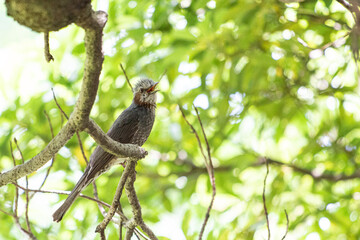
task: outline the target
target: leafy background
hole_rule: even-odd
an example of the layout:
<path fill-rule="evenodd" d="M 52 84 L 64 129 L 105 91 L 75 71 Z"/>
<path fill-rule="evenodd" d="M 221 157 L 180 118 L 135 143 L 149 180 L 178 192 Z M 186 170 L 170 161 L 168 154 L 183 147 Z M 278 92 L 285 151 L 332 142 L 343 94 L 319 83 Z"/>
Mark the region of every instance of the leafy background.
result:
<path fill-rule="evenodd" d="M 359 169 L 358 147 L 360 140 L 359 110 L 358 65 L 353 59 L 350 46 L 353 39 L 347 35 L 354 23 L 351 14 L 335 0 L 295 2 L 269 0 L 219 1 L 163 0 L 153 1 L 99 1 L 93 1 L 94 8 L 107 10 L 109 17 L 104 34 L 104 48 L 105 58 L 97 100 L 90 115 L 104 130 L 108 129 L 119 114 L 131 103 L 132 94 L 118 65 L 123 64 L 132 83 L 144 76 L 157 80 L 166 69 L 166 76 L 161 80 L 156 122 L 150 137 L 144 146 L 151 154 L 137 166 L 138 176 L 136 186 L 143 210 L 144 219 L 161 239 L 196 239 L 211 196 L 211 188 L 196 140 L 178 111 L 178 103 L 183 107 L 190 122 L 199 130 L 192 104 L 198 105 L 212 151 L 217 188 L 217 195 L 205 235 L 205 239 L 266 239 L 267 231 L 262 201 L 263 183 L 266 167 L 258 162 L 262 156 L 312 171 L 313 176 L 345 174 L 350 175 Z M 20 26 L 5 15 L 5 7 L 1 4 L 0 29 L 6 35 L 1 39 L 0 104 L 0 171 L 13 167 L 8 143 L 16 136 L 26 160 L 35 155 L 52 139 L 44 109 L 49 115 L 56 134 L 61 127 L 63 120 L 52 98 L 51 87 L 65 112 L 71 114 L 81 83 L 84 58 L 83 32 L 73 25 L 51 34 L 50 45 L 55 61 L 47 65 L 43 59 L 42 36 Z M 287 239 L 317 240 L 322 239 L 360 239 L 359 210 L 360 191 L 359 178 L 343 181 L 331 181 L 319 179 L 297 172 L 286 166 L 271 165 L 266 188 L 267 205 L 273 239 L 281 239 L 286 229 L 285 208 L 288 212 L 290 225 Z M 51 214 L 65 197 L 51 194 L 38 194 L 31 200 L 29 214 L 35 235 L 40 239 L 89 239 L 100 238 L 93 231 L 102 217 L 95 203 L 80 198 L 60 224 L 52 223 Z M 73 138 L 59 153 L 44 189 L 71 190 L 85 166 L 77 140 Z M 102 200 L 110 203 L 122 171 L 119 166 L 97 179 L 99 195 Z M 0 239 L 19 239 L 23 236 L 10 217 L 0 213 Z M 11 212 L 15 189 L 11 184 L 0 189 L 0 208 Z M 29 176 L 30 188 L 37 188 L 45 175 L 48 165 Z M 88 157 L 95 146 L 94 141 L 85 134 L 81 135 Z M 110 239 L 117 239 L 118 229 L 111 224 L 107 231 Z M 122 198 L 122 205 L 126 213 L 131 213 L 126 198 Z M 24 214 L 24 193 L 21 197 L 19 214 Z M 17 163 L 21 163 L 18 151 L 14 151 Z M 93 195 L 89 186 L 83 193 Z"/>

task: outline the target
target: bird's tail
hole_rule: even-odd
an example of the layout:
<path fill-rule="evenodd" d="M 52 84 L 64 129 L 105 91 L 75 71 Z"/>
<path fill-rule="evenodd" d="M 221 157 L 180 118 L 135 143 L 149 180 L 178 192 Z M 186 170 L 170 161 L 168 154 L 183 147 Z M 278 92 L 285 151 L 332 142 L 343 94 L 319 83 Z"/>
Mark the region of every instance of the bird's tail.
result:
<path fill-rule="evenodd" d="M 81 192 L 76 192 L 72 191 L 71 193 L 62 205 L 54 212 L 52 216 L 53 216 L 53 221 L 58 222 L 60 222 L 67 211 L 75 200 L 79 194 Z"/>
<path fill-rule="evenodd" d="M 53 221 L 58 222 L 60 222 L 67 211 L 81 192 L 92 180 L 92 179 L 88 180 L 86 174 L 86 170 L 84 174 L 74 188 L 68 197 L 65 201 L 53 214 Z"/>

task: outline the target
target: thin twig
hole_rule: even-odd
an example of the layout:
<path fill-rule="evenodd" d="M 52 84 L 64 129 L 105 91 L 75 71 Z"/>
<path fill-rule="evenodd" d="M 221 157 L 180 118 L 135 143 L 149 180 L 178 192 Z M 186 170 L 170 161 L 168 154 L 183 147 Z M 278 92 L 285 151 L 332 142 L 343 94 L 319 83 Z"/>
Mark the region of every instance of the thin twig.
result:
<path fill-rule="evenodd" d="M 285 214 L 287 222 L 286 229 L 286 231 L 284 235 L 281 240 L 284 240 L 285 239 L 288 232 L 289 226 L 289 220 L 288 215 L 286 209 L 284 209 Z"/>
<path fill-rule="evenodd" d="M 59 191 L 47 190 L 31 189 L 27 189 L 16 183 L 13 183 L 16 187 L 17 190 L 19 188 L 25 191 L 33 192 L 38 193 L 46 193 L 62 195 L 68 195 L 72 192 L 68 191 Z M 109 208 L 111 207 L 111 205 L 98 199 L 80 193 L 79 196 L 80 197 L 90 200 L 102 205 L 103 206 Z M 116 212 L 120 217 L 124 223 L 128 222 L 128 220 L 126 216 L 120 210 L 116 210 Z M 134 230 L 138 232 L 137 233 L 141 235 L 141 232 L 137 229 Z M 146 237 L 143 238 L 147 239 Z"/>
<path fill-rule="evenodd" d="M 34 240 L 37 239 L 34 234 L 30 231 L 27 230 L 21 226 L 20 221 L 18 215 L 18 204 L 19 194 L 18 187 L 16 187 L 15 197 L 14 202 L 14 211 L 13 215 L 12 215 L 14 219 L 16 224 L 20 230 L 26 234 L 29 238 Z M 16 163 L 15 158 L 13 154 L 12 142 L 10 140 L 10 148 L 11 154 L 13 161 L 14 167 L 16 167 Z M 16 180 L 13 184 L 17 185 Z"/>
<path fill-rule="evenodd" d="M 291 168 L 295 171 L 300 173 L 310 175 L 313 179 L 318 180 L 322 180 L 335 181 L 333 182 L 339 181 L 355 179 L 360 178 L 360 170 L 355 171 L 354 173 L 350 175 L 338 174 L 327 174 L 325 173 L 321 174 L 317 174 L 312 170 L 301 168 L 293 164 L 285 163 L 275 160 L 267 158 L 262 157 L 260 157 L 257 163 L 253 164 L 253 166 L 257 166 L 261 165 L 266 164 L 266 160 L 269 164 L 284 166 Z"/>
<path fill-rule="evenodd" d="M 50 166 L 49 167 L 47 170 L 47 171 L 42 183 L 41 184 L 39 188 L 40 190 L 43 187 L 50 173 L 52 167 L 56 158 L 56 155 L 53 155 Z M 45 109 L 44 112 L 44 113 L 46 117 L 50 128 L 52 139 L 53 139 L 55 135 L 54 134 L 53 128 L 50 117 L 49 116 L 46 111 Z M 30 199 L 35 195 L 36 194 L 33 194 Z"/>
<path fill-rule="evenodd" d="M 167 72 L 167 70 L 165 69 L 161 76 L 159 78 L 158 82 L 160 82 L 160 81 L 163 77 L 163 75 L 164 77 Z"/>
<path fill-rule="evenodd" d="M 53 88 L 51 88 L 51 90 L 53 94 L 53 98 L 58 108 L 65 117 L 68 121 L 69 119 L 67 115 L 63 110 L 59 104 L 56 98 Z"/>
<path fill-rule="evenodd" d="M 344 0 L 337 0 L 337 2 L 338 2 L 342 5 L 347 9 L 350 11 L 352 11 L 352 7 L 350 3 Z"/>
<path fill-rule="evenodd" d="M 344 39 L 350 35 L 351 33 L 351 31 L 347 32 L 344 36 L 340 37 L 337 39 L 331 42 L 329 42 L 325 44 L 320 47 L 310 47 L 303 39 L 299 38 L 298 42 L 304 46 L 305 47 L 312 50 L 321 50 L 323 51 L 328 48 L 334 45 L 339 42 L 339 41 Z"/>
<path fill-rule="evenodd" d="M 61 126 L 62 128 L 63 126 L 64 119 L 62 118 L 64 118 L 62 114 L 60 114 L 60 118 L 61 124 L 60 122 Z"/>
<path fill-rule="evenodd" d="M 201 231 L 200 232 L 199 239 L 201 239 L 202 235 L 203 231 L 204 232 L 206 224 L 210 216 L 210 212 L 212 208 L 214 201 L 216 193 L 216 189 L 215 178 L 214 169 L 211 155 L 211 151 L 209 143 L 203 126 L 198 110 L 195 106 L 194 103 L 193 105 L 195 109 L 198 120 L 200 124 L 203 136 L 207 147 L 208 159 L 208 167 L 207 167 L 211 185 L 212 187 L 212 197 L 208 208 L 206 214 L 202 227 Z"/>
<path fill-rule="evenodd" d="M 80 136 L 80 134 L 77 130 L 76 133 L 79 145 L 84 159 L 87 164 L 89 163 L 87 157 L 86 157 L 82 142 Z"/>
<path fill-rule="evenodd" d="M 341 40 L 342 40 L 349 36 L 351 32 L 350 31 L 348 32 L 343 36 L 331 42 L 327 42 L 329 43 L 323 45 L 320 49 L 323 50 L 327 49 L 327 48 L 332 46 L 334 45 Z"/>
<path fill-rule="evenodd" d="M 52 138 L 54 138 L 55 135 L 54 134 L 53 128 L 50 117 L 49 116 L 46 111 L 45 109 L 44 112 L 44 113 L 48 121 L 49 126 L 51 133 Z"/>
<path fill-rule="evenodd" d="M 28 213 L 29 203 L 29 192 L 27 191 L 25 191 L 26 199 L 25 216 L 27 227 L 28 231 L 32 232 L 31 229 Z M 22 152 L 19 146 L 16 138 L 14 138 L 14 141 L 19 152 L 22 160 L 22 164 L 26 163 L 25 162 Z M 26 181 L 26 190 L 28 187 L 28 178 L 27 176 L 25 177 Z"/>
<path fill-rule="evenodd" d="M 122 64 L 120 64 L 120 66 L 125 76 L 126 80 L 132 91 L 133 91 L 133 88 L 130 82 L 125 70 Z"/>
<path fill-rule="evenodd" d="M 93 188 L 93 194 L 95 199 L 99 199 L 98 195 L 97 186 L 95 182 L 95 179 L 92 184 Z M 98 202 L 98 206 L 100 211 L 104 217 L 106 216 L 106 212 L 103 206 L 99 203 Z"/>
<path fill-rule="evenodd" d="M 194 127 L 190 124 L 186 118 L 184 113 L 180 106 L 179 107 L 184 119 L 188 125 L 189 125 L 196 137 L 198 142 L 199 147 L 203 156 L 207 171 L 210 179 L 210 183 L 212 187 L 212 195 L 211 200 L 206 212 L 205 216 L 199 235 L 199 240 L 202 239 L 203 234 L 205 230 L 205 228 L 210 216 L 210 212 L 212 208 L 214 201 L 216 193 L 216 187 L 215 180 L 214 169 L 212 161 L 211 152 L 210 146 L 204 129 L 199 113 L 197 108 L 193 105 L 199 122 L 206 145 L 207 149 L 207 158 L 204 153 L 200 138 L 197 132 Z"/>
<path fill-rule="evenodd" d="M 119 230 L 121 238 L 122 238 L 122 229 L 124 224 L 124 220 L 126 223 L 128 220 L 124 214 L 123 213 L 122 208 L 120 203 L 117 211 L 115 212 L 120 215 L 118 223 L 113 220 L 115 219 L 112 219 L 113 222 L 119 225 Z M 107 213 L 105 209 L 104 210 L 104 205 L 102 202 L 102 201 L 97 202 L 97 203 L 101 213 L 104 217 L 105 218 Z M 95 181 L 93 181 L 94 198 L 97 200 L 99 200 L 97 189 L 97 187 L 95 183 Z M 140 235 L 141 235 L 141 232 L 137 229 L 135 229 L 135 234 Z M 110 205 L 108 203 L 107 205 L 110 209 Z M 146 237 L 143 238 L 147 239 Z"/>
<path fill-rule="evenodd" d="M 138 233 L 137 235 L 136 229 L 135 227 L 134 232 L 134 233 L 137 239 L 140 240 L 140 237 Z M 145 237 L 145 239 L 146 239 L 146 238 Z"/>
<path fill-rule="evenodd" d="M 14 167 L 16 167 L 16 163 L 15 158 L 13 154 L 12 140 L 11 142 L 10 140 L 10 150 L 13 162 Z"/>
<path fill-rule="evenodd" d="M 7 212 L 4 210 L 0 209 L 0 213 L 1 212 L 9 216 L 13 217 L 13 215 L 12 214 Z"/>
<path fill-rule="evenodd" d="M 86 163 L 88 164 L 88 160 L 87 160 L 84 149 L 82 143 L 79 132 L 80 131 L 76 131 L 76 134 L 80 148 L 83 156 Z M 61 107 L 56 98 L 53 88 L 51 88 L 53 94 L 53 98 L 57 106 L 66 119 L 69 120 L 69 117 L 68 116 Z"/>
<path fill-rule="evenodd" d="M 212 170 L 214 169 L 211 156 L 210 146 L 208 142 L 207 136 L 206 136 L 202 122 L 200 117 L 199 114 L 197 107 L 193 104 L 193 106 L 195 110 L 198 120 L 200 124 L 203 136 L 207 147 L 208 159 L 207 159 L 209 167 L 210 167 L 209 175 L 212 176 L 215 174 L 212 172 L 211 174 L 211 168 Z"/>
<path fill-rule="evenodd" d="M 47 62 L 54 61 L 54 59 L 50 52 L 49 39 L 49 32 L 44 32 L 44 52 L 45 58 Z"/>
<path fill-rule="evenodd" d="M 18 188 L 16 187 L 15 197 L 14 202 L 14 216 L 18 217 L 17 216 L 18 202 L 18 200 L 19 193 L 18 192 Z M 10 141 L 10 149 L 13 162 L 14 166 L 15 167 L 16 167 L 16 163 L 15 158 L 13 152 L 12 141 Z M 17 181 L 14 182 L 17 183 Z"/>
<path fill-rule="evenodd" d="M 270 230 L 269 221 L 268 212 L 266 204 L 266 199 L 265 195 L 266 183 L 269 172 L 269 168 L 268 163 L 266 158 L 265 157 L 266 165 L 266 170 L 267 168 L 266 174 L 264 180 L 263 191 L 262 195 L 264 211 L 265 211 L 266 220 L 268 232 L 268 240 L 270 240 Z"/>
<path fill-rule="evenodd" d="M 192 129 L 192 133 L 194 133 L 196 137 L 201 153 L 204 159 L 206 159 L 205 162 L 206 168 L 207 166 L 207 159 L 203 149 L 201 143 L 200 139 L 195 129 L 191 123 L 190 125 L 190 123 L 186 118 L 184 113 L 183 110 L 179 104 L 179 108 L 181 112 L 183 117 L 186 122 L 190 127 Z"/>
<path fill-rule="evenodd" d="M 46 193 L 62 195 L 68 195 L 72 192 L 68 191 L 60 191 L 46 190 L 32 189 L 28 189 L 17 184 L 18 183 L 13 183 L 16 187 L 21 189 L 25 191 L 40 193 Z M 101 204 L 106 207 L 110 208 L 110 205 L 102 201 L 91 197 L 83 194 L 79 194 L 79 198 L 80 197 L 96 202 Z"/>

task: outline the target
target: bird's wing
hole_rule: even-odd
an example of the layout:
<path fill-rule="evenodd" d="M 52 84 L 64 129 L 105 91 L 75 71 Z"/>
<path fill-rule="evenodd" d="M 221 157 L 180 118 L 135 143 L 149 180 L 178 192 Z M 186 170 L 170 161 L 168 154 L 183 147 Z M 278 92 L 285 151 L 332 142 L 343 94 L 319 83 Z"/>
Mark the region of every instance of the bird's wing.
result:
<path fill-rule="evenodd" d="M 130 143 L 135 133 L 138 131 L 139 125 L 138 115 L 137 112 L 130 108 L 128 108 L 119 116 L 111 127 L 107 134 L 109 136 L 113 139 L 121 143 Z M 87 179 L 97 177 L 99 172 L 103 173 L 102 172 L 103 169 L 115 156 L 105 151 L 99 146 L 98 146 L 93 153 L 90 158 L 89 168 L 90 167 L 87 177 Z"/>
<path fill-rule="evenodd" d="M 121 143 L 131 143 L 132 140 L 134 135 L 138 130 L 139 126 L 139 118 L 138 111 L 134 108 L 129 107 L 129 108 L 124 111 L 117 119 L 111 127 L 107 134 L 113 139 Z"/>

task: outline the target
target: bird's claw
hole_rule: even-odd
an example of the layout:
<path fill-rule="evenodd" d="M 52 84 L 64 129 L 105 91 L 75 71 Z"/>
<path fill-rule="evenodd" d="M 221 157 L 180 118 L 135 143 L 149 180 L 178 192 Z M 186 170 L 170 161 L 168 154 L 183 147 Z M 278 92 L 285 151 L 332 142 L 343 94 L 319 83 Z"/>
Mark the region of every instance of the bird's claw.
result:
<path fill-rule="evenodd" d="M 148 155 L 148 153 L 145 149 L 140 147 L 140 157 L 143 158 L 147 155 Z"/>

